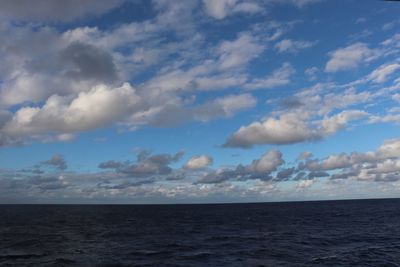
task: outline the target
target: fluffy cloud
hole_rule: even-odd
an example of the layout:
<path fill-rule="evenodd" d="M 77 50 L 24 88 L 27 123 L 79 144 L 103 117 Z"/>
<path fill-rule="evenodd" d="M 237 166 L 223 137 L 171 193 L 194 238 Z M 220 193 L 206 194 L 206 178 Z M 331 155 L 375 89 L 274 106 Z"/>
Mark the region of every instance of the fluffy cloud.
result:
<path fill-rule="evenodd" d="M 248 148 L 258 144 L 276 144 L 280 145 L 296 143 L 306 141 L 314 141 L 335 133 L 339 130 L 345 128 L 349 122 L 360 119 L 366 116 L 366 112 L 358 110 L 346 110 L 330 117 L 328 116 L 319 121 L 314 123 L 318 127 L 313 127 L 300 115 L 296 113 L 289 113 L 281 115 L 278 118 L 270 117 L 260 122 L 254 122 L 247 126 L 240 127 L 227 141 L 224 145 L 226 147 L 237 147 Z"/>
<path fill-rule="evenodd" d="M 105 85 L 96 86 L 87 92 L 82 92 L 75 98 L 64 97 L 56 95 L 49 98 L 41 108 L 35 107 L 23 107 L 17 111 L 10 121 L 7 122 L 2 129 L 5 134 L 17 136 L 25 135 L 44 134 L 48 132 L 66 133 L 80 131 L 84 131 L 100 127 L 119 119 L 131 112 L 139 102 L 139 97 L 135 94 L 135 90 L 128 84 L 125 84 L 121 87 L 115 88 L 111 88 Z"/>
<path fill-rule="evenodd" d="M 168 154 L 164 154 L 150 155 L 146 152 L 140 152 L 137 158 L 137 161 L 133 163 L 129 162 L 125 162 L 107 161 L 99 164 L 98 168 L 105 169 L 114 169 L 117 173 L 122 174 L 128 177 L 137 178 L 151 178 L 159 176 L 163 176 L 168 175 L 172 173 L 172 169 L 169 165 L 180 160 L 183 155 L 183 152 L 179 152 L 173 155 Z"/>
<path fill-rule="evenodd" d="M 337 132 L 337 131 L 346 127 L 350 121 L 358 120 L 359 119 L 365 117 L 368 113 L 364 111 L 358 110 L 346 110 L 337 114 L 322 120 L 321 125 L 322 129 L 320 130 L 325 134 L 332 134 Z"/>
<path fill-rule="evenodd" d="M 195 156 L 190 158 L 184 166 L 185 169 L 194 170 L 204 169 L 205 168 L 209 166 L 213 163 L 213 159 L 210 157 L 205 155 L 201 155 L 199 156 Z"/>
<path fill-rule="evenodd" d="M 229 147 L 250 147 L 256 144 L 288 144 L 300 142 L 306 140 L 314 140 L 320 137 L 311 131 L 305 122 L 298 119 L 295 115 L 291 114 L 289 115 L 285 115 L 279 118 L 268 118 L 262 122 L 254 122 L 247 126 L 243 126 L 227 140 L 224 146 Z"/>
<path fill-rule="evenodd" d="M 322 187 L 344 180 L 366 182 L 391 183 L 400 181 L 400 140 L 396 139 L 386 140 L 376 151 L 344 153 L 329 156 L 321 159 L 316 159 L 309 153 L 301 159 L 297 166 L 284 162 L 282 152 L 275 150 L 268 151 L 263 155 L 246 165 L 239 164 L 233 167 L 218 168 L 214 170 L 206 168 L 198 169 L 199 165 L 206 166 L 206 160 L 203 156 L 194 157 L 189 160 L 196 168 L 175 169 L 170 166 L 181 159 L 183 152 L 179 152 L 175 154 L 157 154 L 153 155 L 145 151 L 138 152 L 137 161 L 131 162 L 106 161 L 98 165 L 103 171 L 88 173 L 62 172 L 66 169 L 66 163 L 63 157 L 55 154 L 51 159 L 44 161 L 30 169 L 14 171 L 0 169 L 0 195 L 2 200 L 9 199 L 15 199 L 17 195 L 23 199 L 34 196 L 36 201 L 42 197 L 49 199 L 58 194 L 63 194 L 66 198 L 88 200 L 92 198 L 100 197 L 111 200 L 118 196 L 131 199 L 144 196 L 181 197 L 190 195 L 208 197 L 214 194 L 226 194 L 233 197 L 246 195 L 251 192 L 257 194 L 262 192 L 270 193 L 277 188 L 280 182 L 285 181 L 285 187 L 294 191 L 311 187 L 316 182 L 320 181 Z M 46 165 L 55 167 L 57 172 L 47 170 L 38 168 Z"/>
<path fill-rule="evenodd" d="M 370 49 L 366 44 L 362 43 L 356 43 L 346 47 L 338 49 L 329 53 L 330 58 L 325 67 L 325 72 L 335 72 L 343 70 L 347 70 L 357 68 L 360 64 L 369 62 L 375 59 L 379 56 L 379 52 L 376 50 Z"/>
<path fill-rule="evenodd" d="M 266 153 L 259 159 L 253 160 L 251 164 L 243 166 L 244 165 L 239 165 L 234 168 L 220 168 L 215 171 L 209 172 L 200 177 L 196 183 L 201 184 L 216 184 L 224 182 L 229 180 L 232 181 L 240 181 L 257 179 L 265 181 L 269 181 L 273 179 L 271 174 L 277 170 L 284 162 L 282 158 L 282 152 L 275 150 L 271 150 Z"/>

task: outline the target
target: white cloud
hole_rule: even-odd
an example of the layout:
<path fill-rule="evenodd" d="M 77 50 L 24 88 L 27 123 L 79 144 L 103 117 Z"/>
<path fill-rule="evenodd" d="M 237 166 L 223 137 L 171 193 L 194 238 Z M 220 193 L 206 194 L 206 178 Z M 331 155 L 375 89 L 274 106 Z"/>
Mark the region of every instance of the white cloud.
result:
<path fill-rule="evenodd" d="M 319 71 L 319 69 L 318 68 L 314 66 L 314 67 L 307 68 L 304 73 L 307 75 L 309 80 L 312 81 L 316 80 L 317 79 L 317 75 Z"/>
<path fill-rule="evenodd" d="M 388 77 L 399 69 L 400 69 L 400 64 L 396 63 L 392 63 L 394 64 L 388 64 L 382 65 L 376 69 L 369 75 L 369 79 L 376 83 L 382 83 L 386 81 Z"/>
<path fill-rule="evenodd" d="M 332 134 L 337 132 L 337 131 L 346 127 L 350 121 L 357 120 L 368 115 L 368 113 L 364 111 L 358 110 L 345 110 L 333 116 L 325 118 L 321 121 L 321 127 L 322 127 L 321 131 L 322 131 L 326 134 Z"/>
<path fill-rule="evenodd" d="M 354 69 L 358 67 L 363 63 L 366 63 L 376 59 L 379 54 L 377 50 L 370 49 L 366 44 L 362 43 L 356 43 L 346 47 L 338 49 L 329 53 L 330 58 L 325 67 L 325 72 L 335 72 L 339 71 L 344 70 Z"/>
<path fill-rule="evenodd" d="M 121 87 L 117 88 L 113 88 L 103 85 L 93 87 L 90 91 L 81 93 L 75 98 L 63 97 L 56 95 L 50 97 L 42 107 L 24 107 L 18 110 L 11 119 L 4 126 L 2 130 L 5 134 L 17 136 L 26 136 L 38 134 L 46 134 L 47 132 L 66 133 L 89 130 L 100 127 L 121 119 L 133 111 L 140 100 L 135 91 L 129 84 L 125 84 Z"/>
<path fill-rule="evenodd" d="M 265 48 L 257 42 L 256 38 L 251 35 L 246 33 L 240 35 L 236 40 L 230 41 L 225 41 L 221 43 L 217 50 L 219 57 L 219 69 L 223 70 L 240 67 L 242 67 L 253 59 L 260 55 L 260 54 Z"/>
<path fill-rule="evenodd" d="M 386 140 L 378 149 L 376 153 L 379 158 L 387 158 L 400 157 L 400 139 L 388 139 L 390 140 Z"/>
<path fill-rule="evenodd" d="M 275 150 L 268 151 L 258 159 L 253 160 L 250 164 L 244 166 L 240 164 L 233 168 L 220 168 L 214 171 L 206 173 L 200 177 L 196 183 L 201 184 L 217 184 L 229 181 L 259 180 L 266 181 L 271 181 L 273 178 L 271 174 L 276 171 L 281 166 L 285 163 L 282 157 L 282 152 Z"/>
<path fill-rule="evenodd" d="M 313 179 L 311 180 L 302 180 L 297 183 L 296 187 L 299 189 L 305 189 L 311 187 L 315 182 L 315 180 Z"/>
<path fill-rule="evenodd" d="M 392 99 L 398 102 L 400 102 L 400 95 L 398 92 L 396 95 L 395 93 L 392 97 Z"/>
<path fill-rule="evenodd" d="M 299 51 L 300 50 L 312 47 L 313 46 L 317 43 L 315 42 L 306 41 L 302 40 L 297 40 L 299 41 L 288 39 L 284 39 L 275 44 L 275 48 L 277 49 L 279 53 L 294 53 Z"/>
<path fill-rule="evenodd" d="M 291 113 L 281 114 L 278 118 L 270 117 L 260 122 L 254 122 L 247 126 L 242 126 L 232 135 L 228 139 L 224 146 L 229 147 L 238 147 L 247 148 L 257 144 L 276 144 L 281 145 L 286 144 L 290 144 L 307 141 L 314 141 L 335 133 L 339 130 L 347 127 L 349 122 L 360 119 L 366 116 L 366 112 L 358 110 L 346 110 L 329 117 L 328 116 L 319 121 L 308 122 L 307 118 L 306 114 Z"/>
<path fill-rule="evenodd" d="M 205 155 L 201 155 L 199 156 L 195 156 L 190 158 L 184 166 L 185 169 L 196 170 L 203 169 L 209 166 L 213 163 L 213 159 L 210 157 Z"/>
<path fill-rule="evenodd" d="M 388 114 L 386 115 L 381 116 L 375 115 L 371 115 L 369 118 L 369 122 L 372 123 L 394 123 L 399 124 L 400 122 L 400 114 Z"/>
<path fill-rule="evenodd" d="M 299 160 L 303 160 L 308 159 L 313 157 L 313 154 L 309 151 L 305 151 L 301 153 L 300 153 L 297 159 Z"/>
<path fill-rule="evenodd" d="M 307 140 L 314 140 L 320 138 L 317 134 L 311 130 L 305 122 L 297 117 L 295 114 L 287 114 L 289 115 L 284 115 L 278 118 L 268 118 L 261 122 L 254 122 L 247 126 L 243 126 L 229 138 L 225 145 L 228 147 L 250 147 L 256 144 L 288 144 L 300 142 Z"/>
<path fill-rule="evenodd" d="M 282 165 L 284 162 L 282 158 L 282 153 L 279 151 L 275 150 L 271 150 L 266 153 L 259 159 L 253 161 L 250 165 L 246 166 L 246 169 L 251 172 L 260 173 L 266 173 L 276 171 L 278 167 Z"/>
<path fill-rule="evenodd" d="M 300 7 L 300 8 L 309 4 L 320 2 L 322 0 L 288 0 L 298 7 Z"/>
<path fill-rule="evenodd" d="M 230 15 L 237 13 L 243 13 L 252 14 L 262 12 L 263 8 L 255 1 L 228 0 L 220 0 L 216 1 L 212 0 L 203 0 L 204 7 L 207 14 L 215 19 L 221 20 Z"/>
<path fill-rule="evenodd" d="M 295 70 L 290 63 L 286 62 L 281 67 L 273 71 L 272 74 L 264 78 L 258 78 L 251 81 L 243 86 L 247 89 L 252 89 L 250 90 L 259 89 L 265 89 L 272 88 L 285 85 L 290 83 L 290 79 L 291 77 L 295 72 Z"/>

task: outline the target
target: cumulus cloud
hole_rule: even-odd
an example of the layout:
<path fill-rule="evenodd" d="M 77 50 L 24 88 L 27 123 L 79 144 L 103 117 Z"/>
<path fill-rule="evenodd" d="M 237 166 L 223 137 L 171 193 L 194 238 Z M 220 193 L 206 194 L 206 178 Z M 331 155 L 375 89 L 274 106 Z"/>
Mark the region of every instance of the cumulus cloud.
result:
<path fill-rule="evenodd" d="M 169 165 L 180 160 L 184 153 L 183 152 L 179 152 L 173 155 L 169 154 L 161 154 L 151 155 L 141 152 L 138 156 L 136 162 L 118 162 L 112 160 L 100 163 L 98 167 L 102 169 L 114 169 L 117 173 L 125 175 L 128 177 L 137 178 L 153 178 L 158 176 L 169 175 L 172 173 L 172 169 Z"/>
<path fill-rule="evenodd" d="M 308 159 L 304 162 L 300 163 L 298 167 L 299 170 L 307 170 L 311 172 L 308 174 L 317 173 L 322 173 L 324 177 L 328 177 L 333 180 L 344 179 L 352 179 L 366 181 L 395 181 L 400 179 L 399 170 L 400 162 L 399 160 L 400 154 L 399 150 L 400 146 L 400 139 L 391 139 L 386 141 L 374 151 L 365 152 L 363 153 L 357 152 L 347 153 L 343 153 L 336 155 L 331 155 L 323 159 Z"/>
<path fill-rule="evenodd" d="M 58 169 L 59 170 L 63 170 L 67 169 L 67 163 L 62 155 L 58 154 L 54 154 L 51 159 L 47 160 L 42 162 L 42 164 L 54 167 Z"/>
<path fill-rule="evenodd" d="M 224 182 L 229 180 L 234 181 L 240 181 L 257 179 L 267 181 L 274 179 L 271 174 L 277 170 L 284 162 L 282 158 L 282 152 L 275 150 L 271 150 L 262 155 L 261 159 L 256 159 L 252 161 L 250 165 L 238 165 L 234 168 L 221 168 L 211 172 L 206 173 L 195 182 L 201 184 L 216 184 Z"/>
<path fill-rule="evenodd" d="M 329 53 L 330 58 L 325 67 L 325 72 L 335 72 L 339 71 L 344 70 L 354 69 L 358 67 L 363 63 L 367 63 L 375 59 L 379 56 L 379 50 L 370 49 L 365 43 L 356 43 L 346 47 L 338 49 Z"/>
<path fill-rule="evenodd" d="M 368 113 L 358 110 L 346 110 L 332 116 L 327 116 L 320 121 L 313 123 L 318 126 L 313 126 L 309 123 L 297 113 L 289 113 L 281 115 L 278 118 L 270 117 L 260 122 L 254 122 L 247 126 L 242 126 L 233 135 L 232 134 L 224 145 L 226 147 L 235 147 L 248 148 L 258 144 L 275 144 L 279 145 L 290 144 L 306 141 L 315 141 L 332 134 L 346 127 L 350 121 L 358 120 L 366 116 Z"/>
<path fill-rule="evenodd" d="M 200 155 L 198 156 L 194 156 L 190 158 L 184 166 L 185 169 L 194 170 L 204 169 L 205 168 L 209 166 L 213 163 L 213 159 L 211 157 L 204 155 Z"/>
<path fill-rule="evenodd" d="M 135 90 L 127 83 L 122 86 L 117 88 L 111 88 L 105 85 L 94 86 L 89 92 L 82 92 L 75 98 L 64 97 L 56 95 L 49 98 L 41 108 L 35 107 L 24 107 L 18 110 L 11 119 L 4 126 L 2 131 L 6 134 L 16 136 L 26 135 L 43 134 L 49 132 L 66 133 L 80 131 L 84 131 L 100 127 L 119 119 L 125 116 L 135 108 L 135 106 L 139 101 L 139 97 L 135 94 Z"/>
<path fill-rule="evenodd" d="M 224 145 L 227 147 L 240 147 L 247 148 L 257 144 L 288 144 L 300 142 L 307 140 L 314 140 L 320 138 L 316 133 L 312 132 L 305 122 L 301 120 L 292 114 L 282 116 L 279 118 L 268 118 L 264 121 L 260 122 L 254 122 L 247 126 L 240 127 L 238 131 L 231 136 Z"/>
<path fill-rule="evenodd" d="M 54 155 L 51 159 L 42 162 L 31 169 L 26 169 L 19 171 L 0 170 L 0 193 L 2 199 L 13 198 L 17 195 L 23 198 L 29 196 L 42 196 L 48 199 L 55 194 L 61 194 L 68 198 L 90 199 L 96 196 L 111 199 L 117 195 L 131 199 L 136 197 L 151 196 L 176 197 L 188 195 L 208 197 L 214 192 L 221 194 L 220 188 L 224 188 L 223 192 L 231 196 L 246 195 L 250 191 L 257 194 L 264 192 L 270 193 L 277 183 L 285 181 L 291 190 L 308 188 L 320 180 L 322 187 L 329 184 L 329 180 L 336 182 L 343 180 L 366 182 L 389 183 L 400 181 L 400 139 L 391 139 L 386 141 L 374 151 L 345 153 L 338 154 L 319 159 L 314 157 L 309 153 L 299 161 L 297 167 L 290 163 L 284 163 L 282 152 L 275 150 L 270 150 L 258 158 L 245 165 L 239 164 L 232 167 L 222 167 L 214 170 L 206 168 L 196 169 L 200 165 L 205 166 L 205 160 L 200 160 L 202 156 L 194 157 L 190 159 L 196 168 L 175 169 L 170 166 L 181 159 L 183 152 L 179 152 L 175 154 L 157 154 L 153 155 L 146 151 L 140 151 L 135 162 L 129 162 L 107 161 L 99 164 L 102 172 L 83 173 L 67 172 L 57 173 L 45 171 L 37 168 L 46 165 L 52 166 L 61 171 L 66 169 L 66 163 L 62 156 Z"/>

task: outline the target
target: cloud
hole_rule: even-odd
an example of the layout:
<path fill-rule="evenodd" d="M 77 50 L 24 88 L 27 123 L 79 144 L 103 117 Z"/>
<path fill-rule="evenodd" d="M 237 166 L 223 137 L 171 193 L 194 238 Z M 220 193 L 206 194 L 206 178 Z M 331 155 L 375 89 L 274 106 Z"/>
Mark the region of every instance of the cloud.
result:
<path fill-rule="evenodd" d="M 236 40 L 230 41 L 223 41 L 217 49 L 219 55 L 219 69 L 223 70 L 240 67 L 242 67 L 253 59 L 260 55 L 264 48 L 262 45 L 258 44 L 256 38 L 248 33 L 242 33 Z"/>
<path fill-rule="evenodd" d="M 379 56 L 379 52 L 376 50 L 368 48 L 367 44 L 361 43 L 356 43 L 346 47 L 338 49 L 329 53 L 330 58 L 325 67 L 325 72 L 336 72 L 338 71 L 354 69 L 358 67 L 363 63 L 367 63 L 375 59 Z"/>
<path fill-rule="evenodd" d="M 295 53 L 301 50 L 312 47 L 313 46 L 317 43 L 315 42 L 313 42 L 301 40 L 295 41 L 297 40 L 286 39 L 284 39 L 275 44 L 275 47 L 279 53 Z"/>
<path fill-rule="evenodd" d="M 324 118 L 321 123 L 321 131 L 325 134 L 332 134 L 346 127 L 350 121 L 352 121 L 360 119 L 368 115 L 368 113 L 364 111 L 358 110 L 346 110 L 330 117 Z"/>
<path fill-rule="evenodd" d="M 331 155 L 322 160 L 314 159 L 307 159 L 304 163 L 300 163 L 298 169 L 310 171 L 309 176 L 313 173 L 321 173 L 324 177 L 328 177 L 333 180 L 344 179 L 352 179 L 364 181 L 376 181 L 380 182 L 385 181 L 395 181 L 400 180 L 399 170 L 400 172 L 400 139 L 391 139 L 385 141 L 377 150 L 361 153 L 357 152 L 347 153 L 343 153 L 336 155 Z"/>
<path fill-rule="evenodd" d="M 248 148 L 258 144 L 273 144 L 280 145 L 297 143 L 307 141 L 316 141 L 328 135 L 334 134 L 339 130 L 346 128 L 349 122 L 360 119 L 366 116 L 368 113 L 358 110 L 346 110 L 332 116 L 323 118 L 321 121 L 313 123 L 318 125 L 313 127 L 297 113 L 289 113 L 281 115 L 278 118 L 270 117 L 260 122 L 254 122 L 247 126 L 242 126 L 232 135 L 228 139 L 224 146 L 227 147 L 233 147 Z"/>
<path fill-rule="evenodd" d="M 110 85 L 120 79 L 114 57 L 110 51 L 95 45 L 71 40 L 65 37 L 54 29 L 50 27 L 17 26 L 12 24 L 5 24 L 0 26 L 1 43 L 0 54 L 8 68 L 0 68 L 0 76 L 2 83 L 0 87 L 0 105 L 8 106 L 31 103 L 40 103 L 55 94 L 64 95 L 75 94 L 88 89 L 100 83 Z"/>
<path fill-rule="evenodd" d="M 305 189 L 311 187 L 315 182 L 315 180 L 311 179 L 309 180 L 303 180 L 299 181 L 296 187 L 299 189 Z"/>
<path fill-rule="evenodd" d="M 262 12 L 263 8 L 255 1 L 226 0 L 215 1 L 211 0 L 203 0 L 204 8 L 205 12 L 210 16 L 216 19 L 220 20 L 235 13 L 243 13 L 252 14 Z"/>
<path fill-rule="evenodd" d="M 285 85 L 290 83 L 290 78 L 295 72 L 295 70 L 291 64 L 287 62 L 284 62 L 281 67 L 273 71 L 273 73 L 269 76 L 265 78 L 258 78 L 251 81 L 244 86 L 247 89 L 255 90 L 256 89 L 265 89 L 277 87 Z"/>
<path fill-rule="evenodd" d="M 388 64 L 382 65 L 376 69 L 369 75 L 369 79 L 373 82 L 376 83 L 385 83 L 388 77 L 399 69 L 400 69 L 400 64 L 396 63 L 392 63 L 394 64 Z"/>
<path fill-rule="evenodd" d="M 36 0 L 34 6 L 30 0 L 5 0 L 0 2 L 0 17 L 4 19 L 41 22 L 55 22 L 60 21 L 65 22 L 69 22 L 91 15 L 101 15 L 122 4 L 124 1 L 116 0 L 103 1 L 89 0 L 59 0 L 55 1 L 49 0 Z"/>
<path fill-rule="evenodd" d="M 56 168 L 59 170 L 63 170 L 67 169 L 67 163 L 62 155 L 58 154 L 54 154 L 51 159 L 47 160 L 42 162 L 43 165 L 48 165 Z"/>
<path fill-rule="evenodd" d="M 267 10 L 267 6 L 273 4 L 290 4 L 295 6 L 301 8 L 309 4 L 318 2 L 321 0 L 284 0 L 286 1 L 278 0 L 261 1 L 251 0 L 220 0 L 216 1 L 210 0 L 203 0 L 204 9 L 205 13 L 217 20 L 221 20 L 227 17 L 231 16 L 235 14 L 253 14 L 265 12 Z"/>
<path fill-rule="evenodd" d="M 301 8 L 307 5 L 314 3 L 320 2 L 322 0 L 290 0 L 288 1 L 292 3 L 296 6 L 300 8 Z"/>
<path fill-rule="evenodd" d="M 184 166 L 185 169 L 194 170 L 198 170 L 203 169 L 209 166 L 213 163 L 213 159 L 210 157 L 205 155 L 201 155 L 199 156 L 195 156 L 190 158 Z"/>
<path fill-rule="evenodd" d="M 160 127 L 171 127 L 192 120 L 206 122 L 214 119 L 228 117 L 232 116 L 240 111 L 248 109 L 256 105 L 256 99 L 252 96 L 248 94 L 242 94 L 238 95 L 228 95 L 197 105 L 190 106 L 188 107 L 179 101 L 170 103 L 160 103 L 159 106 L 149 107 L 133 114 L 126 123 L 134 126 L 139 125 L 152 125 Z"/>
<path fill-rule="evenodd" d="M 308 159 L 313 157 L 313 156 L 312 152 L 308 151 L 305 151 L 299 154 L 301 155 L 298 156 L 298 160 L 303 160 Z"/>
<path fill-rule="evenodd" d="M 214 171 L 209 172 L 205 174 L 196 181 L 196 184 L 218 184 L 227 181 L 241 181 L 259 179 L 257 180 L 269 181 L 273 179 L 271 174 L 277 170 L 280 166 L 284 164 L 284 160 L 282 158 L 282 152 L 275 150 L 271 150 L 262 155 L 261 159 L 256 159 L 251 162 L 251 164 L 244 166 L 239 164 L 234 168 L 221 168 Z"/>
<path fill-rule="evenodd" d="M 123 165 L 123 163 L 112 160 L 108 160 L 110 161 L 103 162 L 98 165 L 98 168 L 103 169 L 117 169 L 122 167 Z"/>
<path fill-rule="evenodd" d="M 314 66 L 314 67 L 307 68 L 304 73 L 307 75 L 309 80 L 313 81 L 317 79 L 317 75 L 319 71 L 319 69 L 318 68 Z"/>
<path fill-rule="evenodd" d="M 135 90 L 127 83 L 122 86 L 117 88 L 112 88 L 105 85 L 94 86 L 89 92 L 82 92 L 75 98 L 64 97 L 55 95 L 49 98 L 41 108 L 35 107 L 24 107 L 18 110 L 11 119 L 4 126 L 2 130 L 6 135 L 21 136 L 28 136 L 38 134 L 45 134 L 49 132 L 66 133 L 89 130 L 104 126 L 115 121 L 122 118 L 134 110 L 139 101 L 139 97 L 135 94 Z"/>
<path fill-rule="evenodd" d="M 160 176 L 170 175 L 172 173 L 172 169 L 169 165 L 180 160 L 184 153 L 183 152 L 179 152 L 173 155 L 167 154 L 163 154 L 149 155 L 146 153 L 139 153 L 138 157 L 136 162 L 119 162 L 111 160 L 104 162 L 100 163 L 98 167 L 102 169 L 114 169 L 118 173 L 124 175 L 128 177 L 137 178 L 150 178 Z"/>
<path fill-rule="evenodd" d="M 268 118 L 261 122 L 254 122 L 247 126 L 243 126 L 235 133 L 230 137 L 224 145 L 226 147 L 236 147 L 249 148 L 256 144 L 290 144 L 300 142 L 307 140 L 315 140 L 320 138 L 320 136 L 311 130 L 304 121 L 298 119 L 295 115 L 290 114 L 288 115 L 284 115 L 279 118 Z"/>
<path fill-rule="evenodd" d="M 65 65 L 70 65 L 70 67 L 65 70 L 65 76 L 69 77 L 75 80 L 81 80 L 94 79 L 100 82 L 111 82 L 117 79 L 116 67 L 113 61 L 113 57 L 107 52 L 92 45 L 80 43 L 72 43 L 61 52 L 61 58 Z"/>
<path fill-rule="evenodd" d="M 271 150 L 266 153 L 259 159 L 255 160 L 249 165 L 246 168 L 248 171 L 256 173 L 263 173 L 276 171 L 278 167 L 284 163 L 281 152 L 277 150 Z"/>
<path fill-rule="evenodd" d="M 203 121 L 207 121 L 213 118 L 220 117 L 228 117 L 233 115 L 239 111 L 244 110 L 251 108 L 255 106 L 257 102 L 253 96 L 249 94 L 241 94 L 239 95 L 228 95 L 203 104 L 199 106 L 192 109 L 193 113 L 193 118 L 199 120 Z"/>
<path fill-rule="evenodd" d="M 47 165 L 55 167 L 60 171 L 64 170 L 63 156 L 57 155 L 30 169 L 15 171 L 0 169 L 0 195 L 2 200 L 12 199 L 52 200 L 61 193 L 66 200 L 77 199 L 86 201 L 100 198 L 109 200 L 134 199 L 160 197 L 168 199 L 181 198 L 186 196 L 201 197 L 223 196 L 236 198 L 240 196 L 267 194 L 277 190 L 277 184 L 284 181 L 286 190 L 282 188 L 277 192 L 290 192 L 307 188 L 320 181 L 321 189 L 343 181 L 376 182 L 378 187 L 387 182 L 392 187 L 394 182 L 400 181 L 400 139 L 391 139 L 386 141 L 374 151 L 345 153 L 338 154 L 319 159 L 313 157 L 309 154 L 301 159 L 296 167 L 291 163 L 285 163 L 282 153 L 277 150 L 270 150 L 248 164 L 240 164 L 230 167 L 222 167 L 214 170 L 209 168 L 197 169 L 175 169 L 170 166 L 181 159 L 183 152 L 179 152 L 175 154 L 151 154 L 147 151 L 140 151 L 137 156 L 137 160 L 133 162 L 106 161 L 98 165 L 103 168 L 101 172 L 81 173 L 76 172 L 48 173 L 38 169 L 38 166 Z M 357 183 L 357 187 L 364 186 Z"/>

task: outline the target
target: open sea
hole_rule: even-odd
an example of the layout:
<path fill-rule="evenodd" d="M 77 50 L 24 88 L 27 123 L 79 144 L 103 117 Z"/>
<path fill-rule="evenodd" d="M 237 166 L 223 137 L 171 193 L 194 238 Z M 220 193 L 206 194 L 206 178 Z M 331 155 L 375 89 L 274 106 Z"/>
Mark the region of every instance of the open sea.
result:
<path fill-rule="evenodd" d="M 385 199 L 383 200 L 363 200 L 238 204 L 182 205 L 0 205 L 0 266 L 183 266 L 231 266 L 400 266 L 400 199 Z"/>

